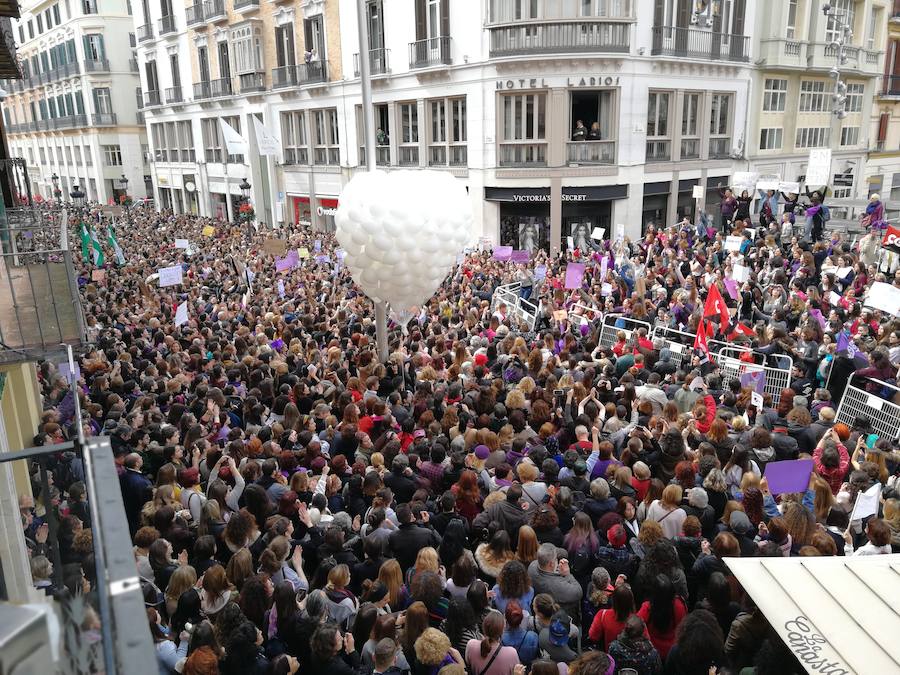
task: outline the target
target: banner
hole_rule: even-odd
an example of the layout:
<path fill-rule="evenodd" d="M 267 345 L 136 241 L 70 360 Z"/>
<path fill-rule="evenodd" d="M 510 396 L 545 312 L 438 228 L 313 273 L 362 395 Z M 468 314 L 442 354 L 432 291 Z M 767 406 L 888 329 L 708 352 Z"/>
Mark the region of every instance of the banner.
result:
<path fill-rule="evenodd" d="M 513 252 L 512 246 L 495 246 L 493 252 L 493 257 L 495 260 L 502 261 L 510 260 Z"/>
<path fill-rule="evenodd" d="M 886 248 L 894 252 L 900 253 L 900 228 L 890 224 L 881 243 L 882 247 Z"/>
<path fill-rule="evenodd" d="M 247 141 L 232 127 L 222 118 L 218 118 L 223 139 L 228 155 L 245 155 L 248 153 L 247 146 Z"/>
<path fill-rule="evenodd" d="M 527 264 L 530 260 L 530 250 L 513 250 L 509 258 L 512 262 L 520 264 Z"/>
<path fill-rule="evenodd" d="M 786 194 L 793 194 L 798 195 L 800 192 L 800 183 L 798 182 L 781 181 L 778 186 L 778 190 Z"/>
<path fill-rule="evenodd" d="M 758 172 L 735 172 L 732 177 L 731 186 L 735 195 L 740 195 L 741 191 L 745 189 L 752 193 L 756 188 L 757 181 L 759 176 Z"/>
<path fill-rule="evenodd" d="M 776 174 L 761 174 L 758 178 L 756 185 L 757 190 L 770 190 L 777 191 L 781 183 L 780 176 Z"/>
<path fill-rule="evenodd" d="M 276 157 L 280 155 L 281 145 L 279 140 L 276 135 L 269 130 L 254 114 L 252 117 L 255 129 L 258 151 L 261 156 L 271 155 Z"/>
<path fill-rule="evenodd" d="M 832 152 L 830 148 L 816 148 L 810 150 L 807 167 L 805 181 L 808 190 L 820 188 L 829 184 L 831 167 Z"/>
<path fill-rule="evenodd" d="M 159 286 L 162 287 L 177 285 L 182 283 L 183 273 L 183 269 L 181 265 L 175 265 L 167 268 L 162 268 L 158 270 L 159 278 Z"/>

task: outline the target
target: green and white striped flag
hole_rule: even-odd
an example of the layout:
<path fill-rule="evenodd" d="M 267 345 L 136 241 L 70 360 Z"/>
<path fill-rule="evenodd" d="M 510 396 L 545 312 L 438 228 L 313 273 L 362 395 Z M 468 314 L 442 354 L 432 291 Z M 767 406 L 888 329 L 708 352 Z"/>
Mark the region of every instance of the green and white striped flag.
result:
<path fill-rule="evenodd" d="M 89 262 L 91 261 L 90 248 L 91 243 L 86 224 L 82 221 L 80 231 L 82 256 L 85 263 Z"/>
<path fill-rule="evenodd" d="M 102 267 L 105 262 L 105 256 L 100 242 L 95 231 L 91 227 L 90 233 L 91 241 L 93 248 L 93 262 L 96 267 Z"/>
<path fill-rule="evenodd" d="M 107 225 L 108 237 L 107 239 L 108 243 L 113 249 L 115 254 L 116 264 L 119 266 L 124 266 L 126 262 L 124 254 L 116 239 L 115 234 L 111 225 Z"/>

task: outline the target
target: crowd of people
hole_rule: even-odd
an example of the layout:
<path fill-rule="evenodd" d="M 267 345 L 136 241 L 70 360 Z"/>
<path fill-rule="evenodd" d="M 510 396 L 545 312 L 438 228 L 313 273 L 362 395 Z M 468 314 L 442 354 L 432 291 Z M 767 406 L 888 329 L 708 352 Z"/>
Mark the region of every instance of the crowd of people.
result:
<path fill-rule="evenodd" d="M 90 339 L 76 374 L 82 418 L 76 420 L 69 383 L 54 363 L 39 365 L 44 411 L 35 443 L 48 445 L 85 434 L 110 436 L 160 674 L 446 675 L 802 674 L 803 667 L 728 569 L 728 557 L 871 555 L 900 550 L 897 436 L 873 434 L 868 419 L 834 422 L 847 377 L 856 372 L 875 397 L 891 398 L 900 360 L 900 321 L 860 302 L 874 280 L 900 285 L 900 271 L 881 270 L 870 240 L 852 246 L 839 235 L 813 244 L 732 218 L 727 231 L 744 239 L 740 251 L 726 251 L 724 235 L 683 224 L 597 245 L 596 250 L 537 254 L 527 266 L 494 259 L 490 251 L 471 250 L 408 326 L 390 325 L 388 362 L 377 359 L 372 306 L 342 266 L 335 236 L 288 225 L 274 231 L 133 207 L 114 226 L 125 264 L 109 253 L 101 281 L 91 260 L 78 258 L 78 276 Z M 52 459 L 53 487 L 20 501 L 36 587 L 59 599 L 86 593 L 85 635 L 99 639 L 90 515 L 80 457 L 69 452 Z M 713 356 L 698 351 L 676 363 L 671 349 L 643 328 L 600 345 L 604 313 L 752 346 L 764 360 L 791 355 L 795 372 L 788 388 L 755 401 L 753 387 L 723 375 Z M 533 328 L 490 301 L 497 286 L 524 277 L 542 311 Z M 809 457 L 815 462 L 805 491 L 772 495 L 765 476 L 768 462 Z M 297 268 L 279 272 L 265 242 L 276 238 L 307 251 Z M 879 514 L 851 523 L 856 496 L 878 482 L 883 486 Z M 181 264 L 183 283 L 160 288 L 153 272 Z M 580 289 L 565 289 L 566 266 L 576 260 L 586 265 Z M 102 226 L 97 208 L 72 216 L 71 229 Z M 705 317 L 705 297 L 716 288 L 729 313 Z M 727 285 L 739 263 L 750 271 L 732 296 Z M 59 542 L 48 542 L 49 515 L 59 517 Z M 842 330 L 859 353 L 836 349 Z M 58 545 L 63 571 L 53 570 L 51 546 Z M 177 307 L 187 302 L 187 321 L 176 324 Z"/>

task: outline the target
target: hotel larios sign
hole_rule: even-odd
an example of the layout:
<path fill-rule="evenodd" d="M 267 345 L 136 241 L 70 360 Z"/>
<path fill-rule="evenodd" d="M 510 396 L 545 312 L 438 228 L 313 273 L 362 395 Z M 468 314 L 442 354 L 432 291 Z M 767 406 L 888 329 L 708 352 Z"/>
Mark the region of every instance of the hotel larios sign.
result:
<path fill-rule="evenodd" d="M 559 87 L 563 86 L 562 81 L 555 81 L 549 84 L 546 78 L 521 78 L 517 79 L 512 79 L 496 80 L 496 90 L 529 89 L 536 89 L 549 88 L 553 86 Z M 615 86 L 619 86 L 619 76 L 606 76 L 574 77 L 566 77 L 565 86 L 569 88 L 582 87 Z"/>

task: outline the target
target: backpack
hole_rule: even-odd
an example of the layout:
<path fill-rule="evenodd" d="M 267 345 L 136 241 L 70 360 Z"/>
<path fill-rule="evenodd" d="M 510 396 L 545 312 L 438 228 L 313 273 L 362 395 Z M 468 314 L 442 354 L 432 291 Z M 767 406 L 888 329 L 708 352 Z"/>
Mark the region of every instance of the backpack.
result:
<path fill-rule="evenodd" d="M 828 222 L 831 218 L 830 209 L 824 204 L 822 204 L 821 207 L 822 218 L 823 222 Z"/>

